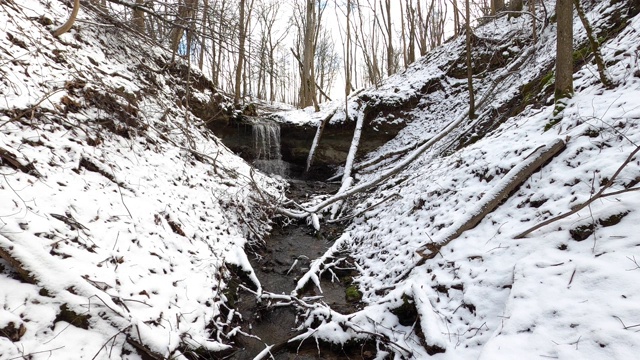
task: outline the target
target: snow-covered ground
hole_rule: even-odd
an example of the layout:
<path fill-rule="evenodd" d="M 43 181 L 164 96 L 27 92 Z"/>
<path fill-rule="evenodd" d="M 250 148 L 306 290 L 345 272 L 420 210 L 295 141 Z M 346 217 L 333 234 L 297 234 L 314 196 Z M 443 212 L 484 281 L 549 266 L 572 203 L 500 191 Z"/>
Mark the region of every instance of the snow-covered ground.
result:
<path fill-rule="evenodd" d="M 136 346 L 160 357 L 177 359 L 194 349 L 216 351 L 227 348 L 235 319 L 225 306 L 225 292 L 229 264 L 251 272 L 244 249 L 248 242 L 257 241 L 269 230 L 269 214 L 263 213 L 258 188 L 278 199 L 284 185 L 255 172 L 210 134 L 193 114 L 187 114 L 179 102 L 186 92 L 182 78 L 154 72 L 170 62 L 170 54 L 133 36 L 123 36 L 112 23 L 83 9 L 73 29 L 56 40 L 49 32 L 57 25 L 43 26 L 51 20 L 58 24 L 67 17 L 69 9 L 60 1 L 21 0 L 0 3 L 0 153 L 0 294 L 0 359 L 140 359 Z M 192 87 L 192 96 L 205 104 L 212 96 L 211 89 Z"/>
<path fill-rule="evenodd" d="M 635 359 L 640 357 L 640 293 L 638 260 L 640 256 L 640 193 L 634 191 L 640 178 L 640 157 L 634 157 L 621 171 L 604 197 L 574 214 L 537 230 L 520 240 L 516 235 L 543 221 L 572 210 L 602 189 L 640 143 L 640 16 L 634 16 L 622 32 L 601 46 L 609 75 L 617 85 L 613 90 L 602 87 L 594 63 L 589 62 L 574 75 L 576 93 L 562 114 L 560 122 L 546 131 L 554 117 L 553 97 L 526 109 L 471 145 L 455 151 L 455 143 L 474 124 L 465 122 L 402 171 L 359 200 L 352 212 L 360 214 L 336 244 L 302 281 L 313 280 L 321 262 L 330 263 L 340 256 L 350 255 L 361 274 L 356 280 L 367 307 L 355 314 L 340 316 L 323 307 L 309 311 L 307 336 L 342 343 L 354 338 L 375 338 L 380 345 L 379 359 L 389 352 L 394 357 L 452 359 Z M 409 116 L 412 120 L 398 137 L 366 157 L 371 160 L 394 150 L 432 137 L 467 110 L 466 81 L 447 78 L 444 66 L 460 56 L 463 43 L 461 39 L 448 44 L 418 62 L 406 72 L 390 78 L 381 88 L 366 90 L 378 98 L 410 97 L 429 81 L 438 81 L 442 88 L 427 95 Z M 542 74 L 554 63 L 555 23 L 540 32 L 537 45 L 530 45 L 530 18 L 525 16 L 513 20 L 503 17 L 476 30 L 477 37 L 497 40 L 518 37 L 519 47 L 512 46 L 504 67 L 477 77 L 475 84 L 479 101 L 491 93 L 487 104 L 479 109 L 481 118 L 498 111 L 501 106 L 522 93 L 523 86 Z M 435 258 L 424 261 L 416 252 L 425 245 L 443 242 L 458 224 L 470 217 L 510 170 L 522 162 L 537 149 L 560 139 L 566 140 L 566 148 L 527 181 L 475 227 L 442 248 Z M 630 5 L 623 1 L 613 5 L 608 2 L 594 3 L 587 14 L 599 32 L 604 30 L 611 14 L 627 12 Z M 366 169 L 358 177 L 360 183 L 368 183 L 398 164 L 400 156 Z M 576 47 L 586 44 L 586 35 L 576 15 L 575 22 Z M 545 1 L 547 9 L 553 9 L 554 1 Z"/>
<path fill-rule="evenodd" d="M 187 352 L 226 349 L 234 332 L 236 315 L 225 303 L 230 264 L 252 273 L 243 248 L 269 231 L 270 207 L 281 199 L 284 184 L 256 173 L 203 128 L 202 120 L 184 111 L 185 85 L 180 77 L 156 72 L 168 63 L 171 55 L 134 37 L 123 37 L 110 21 L 83 10 L 74 29 L 57 40 L 49 33 L 70 11 L 61 1 L 16 0 L 1 2 L 0 8 L 0 125 L 0 359 L 139 359 L 144 351 L 161 358 L 184 359 Z M 503 17 L 476 30 L 478 48 L 500 48 L 505 62 L 476 77 L 480 119 L 476 122 L 465 122 L 398 173 L 351 202 L 354 217 L 349 228 L 303 280 L 314 280 L 315 272 L 345 255 L 361 275 L 353 279 L 363 294 L 364 309 L 354 314 L 339 314 L 320 303 L 305 305 L 306 316 L 299 340 L 313 337 L 342 344 L 363 337 L 378 341 L 377 358 L 496 359 L 636 359 L 640 351 L 640 237 L 640 193 L 632 191 L 640 180 L 640 158 L 633 158 L 621 171 L 604 197 L 572 215 L 541 228 L 518 240 L 516 235 L 542 221 L 572 210 L 603 188 L 640 142 L 640 16 L 632 17 L 624 30 L 604 43 L 602 49 L 615 89 L 604 89 L 591 62 L 574 74 L 576 92 L 556 125 L 545 131 L 553 118 L 553 99 L 541 99 L 467 146 L 456 150 L 457 141 L 523 94 L 523 86 L 544 76 L 554 62 L 554 23 L 539 33 L 538 44 L 530 44 L 530 16 L 510 19 Z M 364 158 L 373 159 L 431 138 L 467 111 L 466 80 L 446 76 L 463 53 L 463 41 L 456 39 L 380 85 L 355 95 L 388 102 L 403 101 L 422 93 L 418 106 L 404 114 L 407 125 L 396 138 Z M 415 252 L 428 244 L 442 242 L 456 225 L 473 215 L 511 171 L 542 146 L 564 140 L 567 147 L 527 181 L 475 227 L 442 248 L 438 255 L 425 261 Z M 597 29 L 608 28 L 607 19 L 630 8 L 630 2 L 592 2 L 588 15 Z M 396 155 L 358 172 L 356 186 L 374 180 L 410 155 Z M 308 111 L 283 113 L 279 116 L 294 123 L 318 123 L 342 103 L 326 104 L 318 115 Z M 206 86 L 193 85 L 192 97 L 205 105 L 214 95 Z M 585 35 L 576 16 L 576 47 L 585 45 Z M 353 101 L 348 108 L 362 114 L 363 107 Z M 344 121 L 344 111 L 337 110 L 332 121 Z M 553 9 L 554 1 L 545 1 L 546 9 Z M 313 224 L 323 226 L 315 214 Z"/>

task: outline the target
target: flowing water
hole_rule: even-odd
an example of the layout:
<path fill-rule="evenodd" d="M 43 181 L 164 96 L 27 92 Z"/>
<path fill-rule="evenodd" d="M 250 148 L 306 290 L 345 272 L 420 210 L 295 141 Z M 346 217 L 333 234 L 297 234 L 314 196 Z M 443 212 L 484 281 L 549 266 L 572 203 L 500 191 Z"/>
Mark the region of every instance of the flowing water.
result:
<path fill-rule="evenodd" d="M 290 294 L 295 287 L 297 279 L 307 271 L 311 261 L 324 253 L 343 229 L 327 227 L 323 229 L 324 233 L 317 234 L 305 224 L 294 224 L 282 228 L 276 227 L 266 242 L 265 247 L 250 255 L 252 265 L 265 291 L 278 294 Z M 235 307 L 241 313 L 244 320 L 242 324 L 243 331 L 258 336 L 260 340 L 244 336 L 238 336 L 236 345 L 240 348 L 230 357 L 237 360 L 252 359 L 268 345 L 276 345 L 272 352 L 275 359 L 279 360 L 286 359 L 342 359 L 347 358 L 342 349 L 333 349 L 327 346 L 322 346 L 320 356 L 314 340 L 308 340 L 298 348 L 299 344 L 287 345 L 287 340 L 296 335 L 297 315 L 292 307 L 265 308 L 264 304 L 257 304 L 254 294 L 240 289 L 237 295 Z M 357 310 L 357 304 L 347 302 L 345 296 L 345 284 L 343 280 L 331 282 L 327 279 L 322 279 L 323 300 L 335 310 L 342 313 L 350 313 Z M 335 186 L 317 182 L 313 183 L 291 180 L 291 188 L 299 193 L 297 197 L 303 196 L 312 190 L 316 192 L 325 192 L 336 191 Z M 320 295 L 316 289 L 312 288 L 304 295 L 308 296 Z"/>
<path fill-rule="evenodd" d="M 282 158 L 280 148 L 280 126 L 275 122 L 262 119 L 252 125 L 253 148 L 254 154 L 254 160 L 253 165 L 257 168 L 266 173 L 286 177 L 288 174 L 289 166 Z"/>

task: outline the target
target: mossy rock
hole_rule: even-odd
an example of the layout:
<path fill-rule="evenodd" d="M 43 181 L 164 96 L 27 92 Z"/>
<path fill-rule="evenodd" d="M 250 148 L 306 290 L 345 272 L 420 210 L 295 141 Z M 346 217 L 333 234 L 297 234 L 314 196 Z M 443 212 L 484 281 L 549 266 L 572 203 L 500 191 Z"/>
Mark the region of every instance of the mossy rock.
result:
<path fill-rule="evenodd" d="M 347 302 L 357 302 L 361 300 L 363 295 L 358 289 L 356 285 L 351 285 L 345 289 L 345 295 Z"/>
<path fill-rule="evenodd" d="M 595 228 L 594 224 L 589 224 L 587 225 L 582 225 L 575 228 L 569 231 L 572 238 L 577 241 L 582 241 L 588 238 L 595 232 Z"/>
<path fill-rule="evenodd" d="M 545 123 L 544 132 L 545 132 L 549 130 L 558 123 L 560 122 L 560 118 L 554 118 L 551 120 L 546 124 Z M 554 111 L 555 113 L 555 110 Z"/>
<path fill-rule="evenodd" d="M 599 223 L 604 227 L 607 227 L 615 225 L 619 223 L 623 218 L 629 214 L 629 211 L 628 211 L 617 214 L 613 215 L 612 215 L 604 219 L 599 219 Z"/>

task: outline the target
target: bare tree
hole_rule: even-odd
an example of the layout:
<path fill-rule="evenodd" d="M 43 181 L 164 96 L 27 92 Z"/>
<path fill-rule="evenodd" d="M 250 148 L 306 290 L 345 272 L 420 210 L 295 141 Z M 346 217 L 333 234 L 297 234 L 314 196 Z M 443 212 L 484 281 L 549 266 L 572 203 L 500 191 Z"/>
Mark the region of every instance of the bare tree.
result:
<path fill-rule="evenodd" d="M 583 8 L 579 0 L 573 0 L 574 4 L 582 24 L 586 31 L 589 42 L 596 64 L 601 81 L 605 87 L 612 88 L 613 84 L 606 74 L 604 62 L 600 51 L 600 47 L 597 39 L 594 35 L 593 30 L 586 16 Z"/>
<path fill-rule="evenodd" d="M 466 14 L 465 18 L 466 28 L 465 30 L 466 34 L 466 55 L 467 77 L 468 81 L 469 101 L 469 118 L 471 119 L 475 118 L 475 100 L 473 84 L 473 69 L 472 65 L 471 42 L 471 38 L 472 32 L 470 24 L 470 1 L 466 0 Z"/>
<path fill-rule="evenodd" d="M 557 47 L 555 91 L 556 109 L 558 110 L 559 101 L 572 96 L 573 92 L 573 4 L 573 0 L 557 0 L 556 5 L 557 29 Z"/>
<path fill-rule="evenodd" d="M 504 10 L 505 8 L 505 4 L 504 0 L 491 0 L 491 15 L 495 15 L 499 12 Z"/>
<path fill-rule="evenodd" d="M 243 73 L 245 56 L 246 28 L 246 20 L 245 16 L 246 8 L 246 0 L 240 0 L 239 7 L 239 15 L 238 22 L 239 20 L 238 31 L 238 55 L 235 74 L 234 99 L 234 104 L 237 108 L 239 106 L 241 97 L 241 93 L 242 77 Z"/>
<path fill-rule="evenodd" d="M 385 35 L 386 47 L 387 73 L 387 77 L 393 75 L 396 71 L 396 64 L 394 60 L 395 54 L 394 55 L 393 40 L 392 24 L 391 7 L 391 0 L 385 0 L 384 8 L 380 2 L 381 9 L 383 9 L 383 13 L 387 17 L 383 16 L 386 33 Z"/>
<path fill-rule="evenodd" d="M 306 0 L 306 5 L 304 9 L 304 16 L 301 16 L 297 24 L 299 34 L 298 38 L 299 52 L 291 51 L 297 59 L 299 64 L 300 86 L 298 96 L 298 106 L 302 108 L 313 105 L 316 112 L 320 110 L 316 96 L 315 69 L 315 52 L 319 27 L 319 19 L 323 8 L 317 6 L 316 0 Z M 302 8 L 298 10 L 301 13 Z"/>

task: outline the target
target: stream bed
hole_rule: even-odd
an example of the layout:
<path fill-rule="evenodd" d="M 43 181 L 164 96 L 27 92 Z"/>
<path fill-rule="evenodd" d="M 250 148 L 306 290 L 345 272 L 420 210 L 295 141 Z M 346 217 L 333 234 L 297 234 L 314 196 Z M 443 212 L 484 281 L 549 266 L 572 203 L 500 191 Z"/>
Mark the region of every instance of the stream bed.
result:
<path fill-rule="evenodd" d="M 296 285 L 296 281 L 307 271 L 312 260 L 322 256 L 344 229 L 340 226 L 324 226 L 319 233 L 304 223 L 292 223 L 285 227 L 275 226 L 271 234 L 265 241 L 266 246 L 249 254 L 250 261 L 264 290 L 272 293 L 289 295 Z M 243 331 L 261 338 L 259 340 L 246 336 L 238 336 L 236 344 L 240 348 L 229 358 L 239 360 L 252 359 L 269 345 L 275 345 L 271 352 L 275 359 L 344 359 L 348 357 L 343 350 L 336 346 L 321 345 L 319 350 L 314 340 L 310 339 L 300 344 L 287 344 L 287 340 L 297 335 L 296 309 L 291 306 L 271 308 L 267 309 L 264 305 L 257 302 L 254 294 L 239 287 L 235 301 L 235 309 L 241 313 L 243 318 L 242 327 Z M 343 314 L 357 311 L 359 304 L 347 301 L 345 294 L 349 275 L 349 271 L 341 271 L 340 281 L 323 278 L 321 282 L 323 292 L 321 295 L 317 288 L 310 286 L 304 296 L 323 295 L 322 300 L 333 309 Z M 312 193 L 328 193 L 337 190 L 337 185 L 318 182 L 308 182 L 293 180 L 291 184 L 289 197 L 302 201 Z"/>

